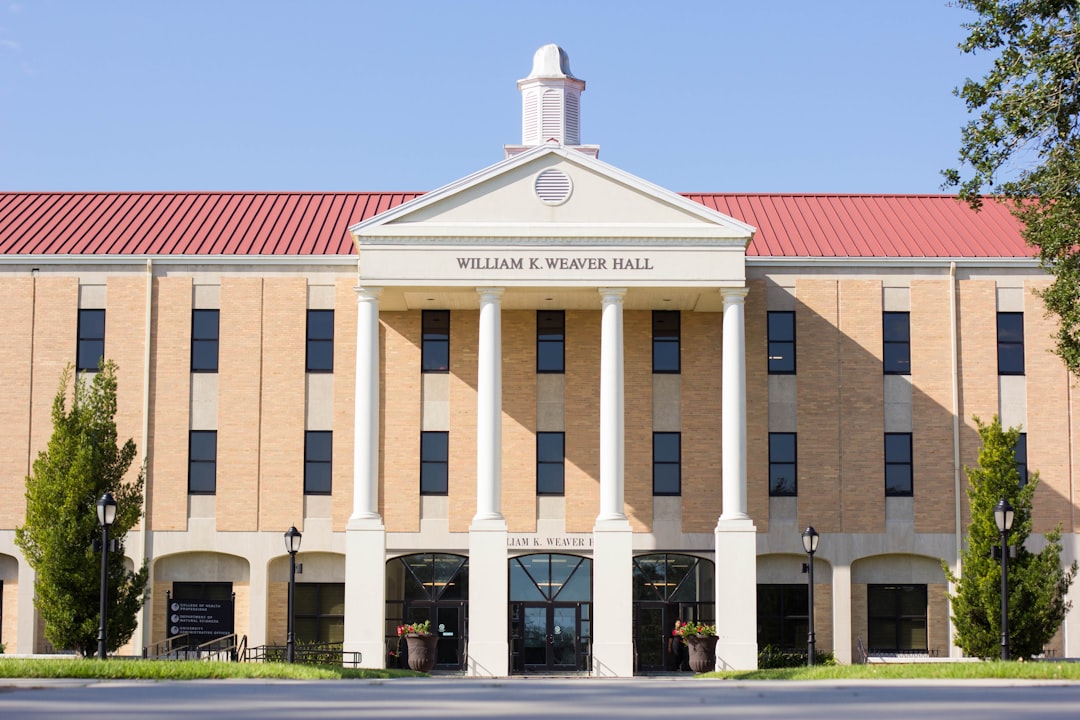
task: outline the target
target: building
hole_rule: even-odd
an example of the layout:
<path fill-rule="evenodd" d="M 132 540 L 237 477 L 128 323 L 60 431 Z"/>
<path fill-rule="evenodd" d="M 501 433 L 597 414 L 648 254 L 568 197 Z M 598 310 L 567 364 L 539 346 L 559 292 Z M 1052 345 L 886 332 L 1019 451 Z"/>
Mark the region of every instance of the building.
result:
<path fill-rule="evenodd" d="M 75 362 L 89 370 L 103 354 L 120 365 L 119 432 L 135 439 L 148 473 L 144 523 L 124 548 L 133 566 L 149 562 L 152 588 L 131 652 L 174 635 L 169 601 L 228 603 L 221 627 L 247 636 L 250 646 L 285 641 L 288 560 L 281 534 L 293 524 L 303 532 L 296 618 L 299 640 L 341 640 L 371 667 L 393 662 L 396 625 L 429 617 L 440 630 L 439 668 L 481 675 L 566 671 L 614 677 L 676 667 L 665 645 L 675 619 L 717 622 L 720 667 L 754 667 L 761 645 L 804 646 L 808 611 L 800 532 L 810 524 L 820 532 L 815 610 L 818 647 L 849 663 L 866 651 L 954 655 L 942 562 L 956 568 L 968 516 L 963 465 L 974 465 L 979 445 L 972 418 L 995 415 L 1027 431 L 1018 461 L 1043 473 L 1033 512 L 1036 533 L 1063 524 L 1066 562 L 1078 556 L 1079 401 L 1051 345 L 1052 327 L 1032 290 L 1048 284 L 1009 213 L 992 202 L 975 214 L 953 196 L 676 194 L 606 164 L 579 137 L 581 81 L 554 45 L 539 49 L 522 90 L 522 143 L 505 147 L 504 160 L 430 193 L 0 193 L 0 353 L 9 372 L 0 448 L 2 641 L 20 654 L 48 650 L 33 605 L 33 576 L 13 542 L 30 464 L 51 433 L 49 410 L 63 366 Z M 1048 653 L 1080 655 L 1080 619 L 1072 612 Z"/>

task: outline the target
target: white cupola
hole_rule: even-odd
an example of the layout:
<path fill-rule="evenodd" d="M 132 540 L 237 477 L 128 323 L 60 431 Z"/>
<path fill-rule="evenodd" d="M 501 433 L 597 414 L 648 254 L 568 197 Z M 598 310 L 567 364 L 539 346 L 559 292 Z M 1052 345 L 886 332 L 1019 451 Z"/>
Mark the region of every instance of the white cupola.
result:
<path fill-rule="evenodd" d="M 517 82 L 522 98 L 522 146 L 505 146 L 508 157 L 527 148 L 554 142 L 579 149 L 595 157 L 598 152 L 597 146 L 580 146 L 580 94 L 585 88 L 585 81 L 573 76 L 567 53 L 560 47 L 554 44 L 547 44 L 538 49 L 534 55 L 532 69 L 528 77 Z"/>

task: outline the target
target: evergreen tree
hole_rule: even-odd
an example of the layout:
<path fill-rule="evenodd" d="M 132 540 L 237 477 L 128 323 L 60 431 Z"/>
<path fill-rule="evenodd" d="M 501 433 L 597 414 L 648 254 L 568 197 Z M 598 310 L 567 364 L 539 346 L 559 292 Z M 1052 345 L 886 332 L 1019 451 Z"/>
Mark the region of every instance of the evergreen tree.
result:
<path fill-rule="evenodd" d="M 1007 537 L 1016 554 L 1008 559 L 1008 616 L 1010 657 L 1029 658 L 1042 652 L 1043 647 L 1056 632 L 1069 608 L 1065 595 L 1077 572 L 1076 562 L 1066 572 L 1061 565 L 1060 528 L 1046 534 L 1047 545 L 1036 555 L 1024 547 L 1032 526 L 1032 498 L 1039 480 L 1038 472 L 1030 472 L 1027 483 L 1021 487 L 1015 452 L 1020 431 L 1017 427 L 1004 431 L 996 415 L 989 425 L 975 418 L 982 443 L 977 468 L 965 468 L 968 477 L 971 518 L 966 548 L 961 555 L 961 577 L 956 577 L 946 566 L 945 573 L 957 592 L 950 597 L 956 631 L 955 642 L 967 655 L 987 659 L 999 658 L 1001 646 L 1001 564 L 991 549 L 1001 541 L 992 510 L 999 500 L 1006 499 L 1015 509 L 1013 526 Z"/>
<path fill-rule="evenodd" d="M 95 503 L 107 492 L 112 492 L 117 504 L 116 520 L 109 530 L 116 549 L 110 552 L 108 570 L 108 650 L 113 651 L 128 641 L 136 628 L 136 616 L 143 603 L 148 574 L 145 564 L 136 573 L 129 572 L 124 565 L 123 538 L 141 517 L 144 477 L 141 471 L 133 482 L 123 481 L 137 451 L 131 438 L 118 447 L 115 421 L 117 384 L 115 362 L 104 362 L 91 380 L 86 374 L 75 378 L 70 410 L 65 402 L 73 371 L 70 366 L 63 372 L 59 389 L 52 406 L 53 433 L 47 447 L 33 463 L 33 474 L 26 478 L 26 524 L 16 529 L 16 543 L 36 572 L 35 604 L 45 622 L 45 635 L 55 647 L 74 650 L 88 657 L 97 651 L 101 556 L 92 543 L 101 536 Z"/>

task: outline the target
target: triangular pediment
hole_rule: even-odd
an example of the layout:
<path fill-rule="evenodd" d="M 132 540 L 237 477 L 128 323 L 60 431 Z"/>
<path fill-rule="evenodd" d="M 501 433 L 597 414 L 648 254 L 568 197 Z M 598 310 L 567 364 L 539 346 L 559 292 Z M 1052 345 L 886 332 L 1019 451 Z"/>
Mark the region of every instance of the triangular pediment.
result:
<path fill-rule="evenodd" d="M 521 242 L 590 243 L 620 243 L 620 239 L 633 244 L 681 240 L 696 244 L 746 245 L 754 233 L 754 228 L 570 148 L 551 143 L 528 150 L 351 227 L 358 245 L 438 238 Z"/>

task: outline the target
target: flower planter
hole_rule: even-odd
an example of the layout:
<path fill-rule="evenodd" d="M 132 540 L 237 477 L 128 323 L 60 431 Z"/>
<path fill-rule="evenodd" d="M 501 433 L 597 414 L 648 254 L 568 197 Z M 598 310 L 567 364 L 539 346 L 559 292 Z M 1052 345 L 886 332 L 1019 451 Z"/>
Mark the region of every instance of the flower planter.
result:
<path fill-rule="evenodd" d="M 410 633 L 405 636 L 408 654 L 408 662 L 410 669 L 421 672 L 430 672 L 436 663 L 436 645 L 439 637 L 434 634 L 423 635 Z"/>
<path fill-rule="evenodd" d="M 695 635 L 689 635 L 684 638 L 689 648 L 689 663 L 691 670 L 697 673 L 710 672 L 716 669 L 715 648 L 718 640 L 717 636 Z"/>

